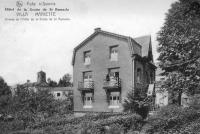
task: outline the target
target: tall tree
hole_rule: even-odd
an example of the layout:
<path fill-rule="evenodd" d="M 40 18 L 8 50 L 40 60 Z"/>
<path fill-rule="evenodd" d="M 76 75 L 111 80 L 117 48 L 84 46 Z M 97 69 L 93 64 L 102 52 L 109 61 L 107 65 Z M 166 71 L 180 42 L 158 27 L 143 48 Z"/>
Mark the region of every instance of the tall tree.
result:
<path fill-rule="evenodd" d="M 11 96 L 11 92 L 9 87 L 2 77 L 0 77 L 0 114 L 5 114 L 5 113 L 7 110 L 10 100 Z"/>
<path fill-rule="evenodd" d="M 67 73 L 68 74 L 66 74 L 59 80 L 58 85 L 58 86 L 67 87 L 72 86 L 71 80 L 72 76 L 71 75 Z"/>
<path fill-rule="evenodd" d="M 57 87 L 58 86 L 57 82 L 52 80 L 49 78 L 48 77 L 47 82 L 50 87 Z"/>
<path fill-rule="evenodd" d="M 166 15 L 166 19 L 164 25 L 159 32 L 157 39 L 159 43 L 158 51 L 160 54 L 158 59 L 159 61 L 159 65 L 164 71 L 163 75 L 166 75 L 168 79 L 166 80 L 165 87 L 170 91 L 177 96 L 179 105 L 181 100 L 181 95 L 183 92 L 190 93 L 194 93 L 194 90 L 198 89 L 199 84 L 200 80 L 200 73 L 199 75 L 200 67 L 200 0 L 179 0 L 172 4 L 171 8 Z"/>

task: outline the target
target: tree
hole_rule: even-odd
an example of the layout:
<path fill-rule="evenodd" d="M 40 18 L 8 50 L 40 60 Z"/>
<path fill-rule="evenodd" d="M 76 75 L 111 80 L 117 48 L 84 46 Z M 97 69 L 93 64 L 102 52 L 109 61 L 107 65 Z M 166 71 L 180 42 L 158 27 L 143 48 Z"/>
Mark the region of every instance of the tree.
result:
<path fill-rule="evenodd" d="M 11 91 L 9 87 L 2 77 L 0 77 L 0 114 L 5 114 L 5 113 L 8 109 L 9 104 L 11 96 L 12 96 L 11 93 Z"/>
<path fill-rule="evenodd" d="M 58 101 L 54 99 L 53 95 L 47 90 L 49 89 L 38 89 L 36 93 L 34 90 L 29 89 L 28 90 L 26 86 L 22 85 L 17 85 L 17 89 L 14 96 L 12 98 L 12 102 L 10 106 L 12 110 L 12 112 L 11 114 L 18 120 L 22 120 L 27 126 L 30 122 L 34 122 L 36 120 L 51 116 L 55 114 L 59 113 L 59 108 L 58 110 L 59 103 Z"/>
<path fill-rule="evenodd" d="M 58 86 L 57 82 L 52 80 L 49 78 L 47 80 L 49 86 L 52 87 L 57 87 Z"/>
<path fill-rule="evenodd" d="M 165 88 L 173 94 L 178 98 L 177 102 L 181 105 L 181 96 L 183 92 L 190 94 L 193 94 L 199 88 L 200 76 L 200 18 L 200 0 L 180 0 L 172 4 L 171 8 L 166 15 L 166 19 L 164 25 L 159 32 L 157 39 L 159 43 L 158 50 L 160 54 L 158 59 L 159 61 L 159 65 L 164 71 L 163 75 L 167 77 L 165 84 Z"/>
<path fill-rule="evenodd" d="M 71 80 L 71 75 L 67 73 L 68 74 L 66 74 L 59 80 L 58 85 L 59 86 L 63 87 L 67 87 L 72 86 L 72 83 L 70 82 Z"/>
<path fill-rule="evenodd" d="M 124 112 L 127 112 L 136 113 L 140 115 L 144 118 L 146 118 L 148 114 L 150 105 L 150 101 L 149 103 L 146 99 L 147 97 L 145 98 L 141 96 L 140 91 L 139 93 L 136 89 L 135 91 L 132 91 L 128 92 L 127 97 L 127 99 L 125 99 L 123 104 L 124 110 Z"/>

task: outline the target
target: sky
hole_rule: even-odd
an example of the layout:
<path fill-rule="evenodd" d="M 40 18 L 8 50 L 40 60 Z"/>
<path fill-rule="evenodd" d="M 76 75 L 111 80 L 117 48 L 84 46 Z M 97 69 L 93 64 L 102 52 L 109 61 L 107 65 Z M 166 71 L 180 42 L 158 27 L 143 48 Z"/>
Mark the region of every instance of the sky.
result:
<path fill-rule="evenodd" d="M 45 2 L 56 2 L 56 7 L 63 8 L 67 8 L 70 10 L 64 14 L 58 13 L 61 17 L 67 17 L 71 20 L 63 21 L 39 21 L 35 22 L 27 21 L 6 21 L 5 18 L 15 16 L 10 12 L 6 12 L 5 7 L 16 7 L 16 0 L 1 0 L 0 9 L 0 74 L 9 85 L 12 85 L 25 82 L 28 80 L 35 83 L 37 73 L 41 70 L 45 71 L 48 78 L 57 81 L 65 74 L 68 73 L 72 74 L 73 68 L 71 64 L 73 51 L 76 46 L 93 33 L 95 28 L 99 27 L 103 30 L 127 36 L 136 37 L 146 35 L 151 35 L 152 38 L 153 54 L 155 61 L 158 56 L 156 50 L 158 43 L 156 40 L 157 33 L 163 25 L 165 19 L 165 15 L 173 2 L 177 0 L 45 0 Z M 33 2 L 39 1 L 43 2 L 42 0 L 20 0 L 24 2 Z"/>

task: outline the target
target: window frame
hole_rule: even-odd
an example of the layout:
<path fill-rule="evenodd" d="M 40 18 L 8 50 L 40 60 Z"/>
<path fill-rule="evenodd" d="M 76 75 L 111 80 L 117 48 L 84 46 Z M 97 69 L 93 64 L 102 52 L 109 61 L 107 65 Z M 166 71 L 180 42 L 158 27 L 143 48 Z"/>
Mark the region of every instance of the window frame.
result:
<path fill-rule="evenodd" d="M 142 83 L 142 69 L 141 68 L 137 68 L 136 73 L 136 83 Z M 138 70 L 139 70 L 139 71 L 138 72 Z"/>
<path fill-rule="evenodd" d="M 112 106 L 116 107 L 114 106 L 118 107 L 120 104 L 120 92 L 119 95 L 111 95 L 110 93 L 109 98 L 109 107 L 114 107 Z"/>
<path fill-rule="evenodd" d="M 57 92 L 56 95 L 56 97 L 61 97 L 61 93 L 59 92 Z"/>
<path fill-rule="evenodd" d="M 113 45 L 115 46 L 110 46 L 109 49 L 109 57 L 110 61 L 118 61 L 119 59 L 119 48 L 118 50 L 119 45 Z M 113 57 L 112 59 L 112 54 L 116 54 L 116 58 Z M 114 48 L 114 53 L 112 53 L 112 51 Z"/>
<path fill-rule="evenodd" d="M 92 108 L 93 106 L 93 100 L 94 98 L 93 93 L 88 93 L 90 92 L 86 93 L 85 93 L 83 97 L 83 108 Z M 87 94 L 88 94 L 88 95 L 87 96 Z M 90 95 L 89 96 L 89 94 L 90 94 Z"/>
<path fill-rule="evenodd" d="M 89 51 L 84 51 L 83 54 L 83 59 L 84 65 L 90 65 L 91 63 L 91 50 L 87 50 Z M 90 62 L 85 62 L 87 61 L 87 55 L 89 58 L 88 57 L 89 61 Z"/>

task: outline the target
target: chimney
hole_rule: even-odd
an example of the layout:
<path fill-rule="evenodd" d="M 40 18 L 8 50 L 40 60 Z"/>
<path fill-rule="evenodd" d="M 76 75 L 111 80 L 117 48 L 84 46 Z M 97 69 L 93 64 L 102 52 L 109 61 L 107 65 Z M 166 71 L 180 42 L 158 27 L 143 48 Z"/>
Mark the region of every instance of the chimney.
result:
<path fill-rule="evenodd" d="M 100 31 L 101 31 L 101 28 L 98 27 L 94 29 L 95 32 Z"/>

